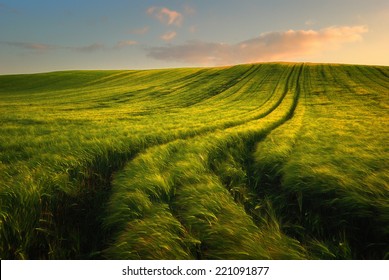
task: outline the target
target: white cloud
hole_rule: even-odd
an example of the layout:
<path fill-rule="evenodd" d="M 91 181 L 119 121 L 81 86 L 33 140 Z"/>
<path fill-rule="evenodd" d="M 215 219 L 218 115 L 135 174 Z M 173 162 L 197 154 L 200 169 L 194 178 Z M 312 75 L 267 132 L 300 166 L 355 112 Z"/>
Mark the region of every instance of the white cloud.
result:
<path fill-rule="evenodd" d="M 147 14 L 157 19 L 162 23 L 168 25 L 172 25 L 181 26 L 183 19 L 183 15 L 177 11 L 171 10 L 165 7 L 161 7 L 163 8 L 153 6 L 147 9 Z"/>
<path fill-rule="evenodd" d="M 324 50 L 335 49 L 348 42 L 354 42 L 362 39 L 362 34 L 368 31 L 367 27 L 363 26 L 334 26 L 318 30 L 291 30 L 283 32 L 274 32 L 262 33 L 258 37 L 235 44 L 226 44 L 195 41 L 190 41 L 182 45 L 148 48 L 148 56 L 153 58 L 163 60 L 171 60 L 189 63 L 211 65 L 215 65 L 258 62 L 265 61 L 284 60 L 288 60 L 314 54 Z"/>

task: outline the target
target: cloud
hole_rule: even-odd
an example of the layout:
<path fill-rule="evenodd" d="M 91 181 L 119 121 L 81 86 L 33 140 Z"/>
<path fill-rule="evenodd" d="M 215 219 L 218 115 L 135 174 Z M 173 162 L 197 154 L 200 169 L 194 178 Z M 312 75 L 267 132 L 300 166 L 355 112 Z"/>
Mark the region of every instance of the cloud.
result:
<path fill-rule="evenodd" d="M 192 15 L 196 14 L 196 10 L 192 7 L 188 5 L 185 5 L 184 8 L 184 14 L 188 15 Z"/>
<path fill-rule="evenodd" d="M 310 26 L 312 26 L 316 24 L 316 21 L 311 19 L 309 19 L 305 21 L 305 25 Z"/>
<path fill-rule="evenodd" d="M 22 42 L 0 42 L 2 45 L 6 45 L 23 49 L 27 50 L 38 51 L 42 52 L 51 50 L 59 48 L 57 46 L 46 44 L 40 43 Z"/>
<path fill-rule="evenodd" d="M 368 31 L 367 27 L 363 26 L 334 26 L 314 31 L 316 30 L 291 30 L 283 32 L 274 32 L 262 33 L 258 37 L 234 44 L 229 44 L 195 41 L 190 41 L 182 45 L 148 48 L 148 56 L 160 60 L 170 60 L 194 64 L 217 65 L 223 65 L 241 63 L 249 63 L 265 61 L 284 60 L 288 60 L 318 53 L 324 50 L 335 49 L 345 43 L 358 41 L 362 39 L 362 34 Z"/>
<path fill-rule="evenodd" d="M 137 41 L 131 40 L 124 40 L 117 42 L 115 45 L 111 46 L 107 46 L 103 44 L 99 43 L 95 43 L 90 45 L 77 47 L 64 47 L 64 48 L 80 52 L 90 53 L 98 51 L 111 50 L 120 49 L 129 46 L 137 45 L 138 43 Z"/>
<path fill-rule="evenodd" d="M 163 40 L 166 41 L 170 41 L 176 37 L 177 33 L 173 31 L 169 32 L 168 32 L 164 34 L 161 36 L 159 37 Z"/>
<path fill-rule="evenodd" d="M 67 46 L 51 45 L 42 43 L 20 42 L 16 42 L 0 41 L 0 45 L 5 45 L 21 49 L 42 53 L 55 50 L 68 50 L 76 52 L 90 53 L 98 51 L 106 50 L 110 50 L 117 49 L 138 44 L 138 41 L 128 40 L 124 40 L 116 43 L 116 45 L 111 46 L 107 46 L 103 44 L 99 43 L 94 43 L 89 45 L 79 46 Z"/>
<path fill-rule="evenodd" d="M 51 45 L 42 43 L 22 42 L 0 42 L 1 44 L 15 47 L 26 50 L 41 52 L 45 52 L 53 50 L 66 49 L 75 51 L 86 52 L 91 52 L 104 49 L 105 48 L 103 44 L 95 43 L 90 45 L 82 46 L 67 46 Z"/>
<path fill-rule="evenodd" d="M 128 46 L 130 46 L 138 44 L 138 42 L 137 41 L 129 40 L 125 40 L 123 41 L 119 41 L 116 45 L 115 47 L 118 48 L 122 48 Z"/>
<path fill-rule="evenodd" d="M 163 7 L 162 8 L 153 6 L 147 9 L 147 14 L 157 19 L 162 23 L 168 25 L 172 25 L 181 26 L 183 19 L 183 18 L 182 14 L 176 11 Z"/>
<path fill-rule="evenodd" d="M 143 26 L 145 27 L 134 29 L 133 29 L 128 33 L 132 34 L 141 35 L 145 34 L 149 31 L 149 27 L 147 26 Z"/>
<path fill-rule="evenodd" d="M 189 30 L 190 33 L 196 33 L 197 31 L 197 26 L 193 25 L 191 26 L 190 26 L 188 30 Z"/>
<path fill-rule="evenodd" d="M 98 51 L 105 49 L 105 46 L 102 44 L 98 43 L 94 43 L 94 44 L 84 46 L 74 47 L 66 47 L 66 48 L 77 51 L 82 52 L 88 53 Z"/>
<path fill-rule="evenodd" d="M 154 47 L 148 49 L 148 56 L 159 60 L 176 61 L 189 63 L 210 64 L 220 64 L 224 60 L 230 60 L 228 56 L 231 47 L 227 45 L 216 43 L 211 43 L 196 41 L 190 41 L 185 44 L 181 45 L 164 47 Z"/>

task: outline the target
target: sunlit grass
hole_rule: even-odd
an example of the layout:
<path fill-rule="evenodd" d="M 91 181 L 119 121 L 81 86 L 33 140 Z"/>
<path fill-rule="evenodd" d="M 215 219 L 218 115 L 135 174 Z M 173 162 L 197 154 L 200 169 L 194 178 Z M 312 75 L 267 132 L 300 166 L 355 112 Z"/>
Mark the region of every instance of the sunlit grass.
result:
<path fill-rule="evenodd" d="M 30 75 L 0 76 L 0 252 L 1 258 L 32 259 L 106 258 L 113 259 L 252 259 L 369 258 L 388 258 L 389 216 L 388 158 L 387 133 L 389 99 L 388 67 L 347 66 L 296 64 L 259 64 L 219 68 L 151 70 L 145 71 L 90 71 L 64 72 Z"/>

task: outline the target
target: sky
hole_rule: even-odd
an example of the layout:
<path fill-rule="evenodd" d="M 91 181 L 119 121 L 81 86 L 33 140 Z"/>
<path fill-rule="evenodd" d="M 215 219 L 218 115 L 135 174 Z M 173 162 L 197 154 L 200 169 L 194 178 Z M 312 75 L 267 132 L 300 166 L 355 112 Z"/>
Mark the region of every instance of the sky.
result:
<path fill-rule="evenodd" d="M 276 61 L 389 65 L 389 0 L 383 0 L 211 0 L 104 0 L 0 0 L 0 74 L 45 72 L 62 70 L 95 69 L 142 69 L 221 66 L 238 64 Z"/>

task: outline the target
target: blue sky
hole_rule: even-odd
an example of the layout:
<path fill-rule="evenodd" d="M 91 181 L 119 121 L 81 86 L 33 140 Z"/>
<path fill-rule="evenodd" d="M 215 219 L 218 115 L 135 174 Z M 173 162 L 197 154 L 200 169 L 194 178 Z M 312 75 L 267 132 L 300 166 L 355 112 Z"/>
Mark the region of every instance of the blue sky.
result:
<path fill-rule="evenodd" d="M 389 1 L 385 0 L 308 0 L 273 0 L 269 1 L 257 0 L 170 1 L 134 0 L 63 0 L 0 0 L 0 74 L 38 72 L 77 69 L 144 69 L 155 68 L 228 65 L 243 63 L 275 61 L 302 61 L 389 65 Z"/>

